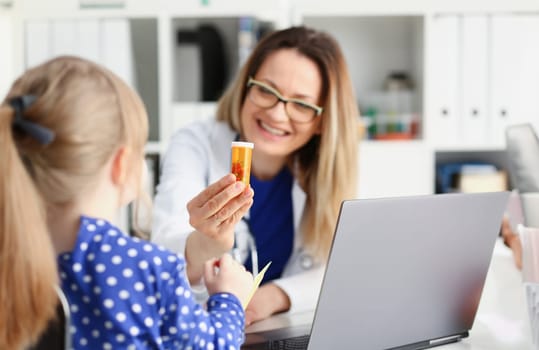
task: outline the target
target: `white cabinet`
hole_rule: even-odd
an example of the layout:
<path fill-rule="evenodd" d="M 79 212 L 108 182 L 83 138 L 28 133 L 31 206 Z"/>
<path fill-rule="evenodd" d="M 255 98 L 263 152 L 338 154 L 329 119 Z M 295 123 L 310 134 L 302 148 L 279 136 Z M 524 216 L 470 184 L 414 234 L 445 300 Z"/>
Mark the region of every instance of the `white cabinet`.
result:
<path fill-rule="evenodd" d="M 358 194 L 359 198 L 373 198 L 429 194 L 434 192 L 434 153 L 421 141 L 365 141 L 360 143 L 359 154 L 359 167 Z"/>
<path fill-rule="evenodd" d="M 81 18 L 24 18 L 21 24 L 24 32 L 24 42 L 22 58 L 25 68 L 31 67 L 41 63 L 48 59 L 61 55 L 73 55 L 85 58 L 103 65 L 114 72 L 130 85 L 136 89 L 143 99 L 150 117 L 150 141 L 159 141 L 159 125 L 158 74 L 157 61 L 158 53 L 156 40 L 157 28 L 156 20 L 149 18 L 129 18 L 101 16 L 85 16 Z"/>
<path fill-rule="evenodd" d="M 539 119 L 538 97 L 539 89 L 539 49 L 530 43 L 531 38 L 539 37 L 539 15 L 493 14 L 491 15 L 448 15 L 434 16 L 429 24 L 428 39 L 426 83 L 429 89 L 428 93 L 425 122 L 426 126 L 426 139 L 433 147 L 449 149 L 466 147 L 470 149 L 504 148 L 504 130 L 507 125 L 522 122 L 532 122 Z"/>
<path fill-rule="evenodd" d="M 255 32 L 261 28 L 272 28 L 280 25 L 283 14 L 277 12 L 283 8 L 269 4 L 252 3 L 242 0 L 226 1 L 192 1 L 184 2 L 161 0 L 149 9 L 147 3 L 133 0 L 118 1 L 114 0 L 83 1 L 52 0 L 48 7 L 35 0 L 20 0 L 16 22 L 23 38 L 21 46 L 12 49 L 5 59 L 20 62 L 23 69 L 33 66 L 58 55 L 67 54 L 80 56 L 104 65 L 128 82 L 141 96 L 149 113 L 151 149 L 165 150 L 169 139 L 176 129 L 191 121 L 210 115 L 215 110 L 215 100 L 210 101 L 203 99 L 200 93 L 203 78 L 208 81 L 197 63 L 214 55 L 214 51 L 206 53 L 194 44 L 180 45 L 179 32 L 183 30 L 195 32 L 201 26 L 212 27 L 221 36 L 225 52 L 223 56 L 216 56 L 214 62 L 225 64 L 228 72 L 225 84 L 232 79 L 237 72 L 240 58 L 251 48 L 240 46 L 240 36 L 251 30 L 252 42 L 256 41 Z M 0 11 L 0 38 L 6 38 L 6 46 L 17 42 L 11 33 L 9 21 L 4 19 Z M 13 72 L 7 61 L 0 69 Z M 16 74 L 1 75 L 11 82 Z"/>
<path fill-rule="evenodd" d="M 25 61 L 26 67 L 32 67 L 48 59 L 62 55 L 73 55 L 85 58 L 104 65 L 117 74 L 129 84 L 135 86 L 133 49 L 131 45 L 131 25 L 128 19 L 121 18 L 115 19 L 90 19 L 86 18 L 77 20 L 73 19 L 31 19 L 25 22 Z"/>
<path fill-rule="evenodd" d="M 15 48 L 14 43 L 14 23 L 11 15 L 7 10 L 3 13 L 0 9 L 0 47 L 3 47 L 2 52 L 7 52 L 14 51 Z M 0 56 L 0 101 L 3 99 L 12 83 L 15 78 L 14 71 L 14 57 L 11 55 L 2 53 Z"/>
<path fill-rule="evenodd" d="M 426 82 L 426 107 L 425 132 L 427 140 L 435 140 L 438 145 L 445 145 L 455 142 L 459 131 L 458 124 L 459 82 L 459 76 L 458 53 L 460 41 L 459 30 L 459 19 L 455 16 L 444 16 L 427 21 L 427 39 Z"/>
<path fill-rule="evenodd" d="M 461 18 L 461 30 L 460 34 L 461 48 L 460 62 L 461 64 L 460 75 L 462 78 L 460 82 L 460 97 L 461 105 L 457 112 L 459 113 L 461 122 L 459 126 L 461 133 L 458 140 L 462 143 L 479 145 L 484 144 L 487 140 L 487 132 L 486 128 L 487 114 L 487 95 L 488 83 L 487 79 L 488 49 L 488 25 L 487 18 L 483 16 L 470 15 Z"/>
<path fill-rule="evenodd" d="M 433 145 L 450 147 L 458 144 L 483 145 L 487 140 L 486 122 L 487 118 L 488 82 L 487 78 L 488 72 L 488 26 L 487 17 L 476 15 L 463 16 L 453 15 L 451 16 L 435 16 L 432 20 L 428 37 L 430 49 L 427 53 L 430 66 L 426 74 L 429 80 L 428 85 L 431 100 L 426 101 L 428 106 L 426 121 L 426 137 Z"/>
<path fill-rule="evenodd" d="M 494 62 L 491 66 L 492 86 L 491 112 L 492 128 L 496 137 L 493 141 L 500 141 L 506 126 L 514 123 L 530 122 L 535 125 L 536 130 L 539 130 L 539 45 L 534 44 L 534 40 L 539 37 L 539 15 L 492 16 L 492 23 L 493 34 L 499 40 L 493 41 L 491 56 Z"/>
<path fill-rule="evenodd" d="M 329 32 L 337 38 L 347 59 L 359 106 L 363 114 L 383 90 L 384 79 L 393 72 L 406 72 L 415 85 L 408 109 L 420 118 L 418 132 L 412 141 L 363 142 L 360 146 L 360 194 L 361 198 L 433 192 L 434 186 L 434 159 L 436 152 L 447 151 L 501 150 L 504 146 L 504 130 L 507 125 L 522 122 L 534 122 L 539 131 L 539 45 L 534 44 L 539 35 L 539 3 L 535 0 L 463 0 L 445 1 L 413 0 L 409 1 L 285 0 L 266 2 L 243 0 L 159 0 L 151 1 L 129 0 L 110 0 L 111 6 L 94 6 L 90 4 L 107 0 L 70 0 L 15 0 L 12 7 L 3 8 L 0 0 L 0 45 L 8 50 L 0 56 L 0 94 L 4 95 L 13 80 L 23 69 L 55 54 L 74 53 L 105 64 L 132 83 L 144 100 L 150 116 L 150 153 L 162 152 L 175 129 L 191 121 L 211 117 L 216 109 L 215 101 L 202 101 L 198 93 L 200 69 L 190 64 L 200 55 L 193 47 L 178 47 L 178 31 L 211 22 L 222 31 L 226 42 L 230 81 L 236 72 L 240 58 L 238 26 L 241 18 L 251 18 L 279 29 L 293 24 L 304 24 Z M 105 31 L 111 31 L 113 36 L 122 37 L 117 46 Z M 112 50 L 120 50 L 119 54 L 111 54 Z"/>
<path fill-rule="evenodd" d="M 438 0 L 408 0 L 404 1 L 394 0 L 379 0 L 375 1 L 365 0 L 334 0 L 330 1 L 322 0 L 291 0 L 294 11 L 302 15 L 315 16 L 347 16 L 370 15 L 409 15 L 441 13 L 484 13 L 517 12 L 537 12 L 539 8 L 539 3 L 535 0 L 454 0 L 450 1 Z"/>
<path fill-rule="evenodd" d="M 418 1 L 386 7 L 390 1 L 366 4 L 362 1 L 351 4 L 340 1 L 325 4 L 321 9 L 309 7 L 306 1 L 298 0 L 296 4 L 297 22 L 329 32 L 338 39 L 346 57 L 362 114 L 369 113 L 365 99 L 382 85 L 384 75 L 393 70 L 405 70 L 412 76 L 416 87 L 415 112 L 420 115 L 420 133 L 413 147 L 404 147 L 408 143 L 383 144 L 363 144 L 360 174 L 362 197 L 397 194 L 418 194 L 426 191 L 401 169 L 410 169 L 420 177 L 425 174 L 430 177 L 427 188 L 434 189 L 434 159 L 438 151 L 456 152 L 455 160 L 468 159 L 469 153 L 482 156 L 481 151 L 500 151 L 505 147 L 504 132 L 507 125 L 522 122 L 534 122 L 539 128 L 539 45 L 532 44 L 533 38 L 539 38 L 539 5 L 529 1 L 505 2 L 473 2 L 443 5 Z M 380 163 L 384 152 L 388 162 Z M 417 161 L 420 156 L 428 157 L 423 161 Z"/>
<path fill-rule="evenodd" d="M 191 121 L 214 117 L 216 105 L 214 101 L 205 101 L 199 94 L 203 73 L 192 64 L 209 57 L 207 53 L 194 50 L 194 46 L 180 47 L 179 32 L 183 30 L 195 30 L 201 26 L 211 26 L 222 35 L 225 49 L 224 61 L 228 68 L 227 84 L 237 72 L 240 60 L 251 47 L 241 46 L 240 36 L 253 33 L 263 25 L 269 27 L 283 27 L 287 25 L 287 0 L 270 3 L 254 2 L 247 0 L 188 0 L 184 1 L 168 0 L 143 1 L 137 0 L 49 0 L 16 0 L 16 5 L 6 9 L 0 4 L 0 46 L 7 49 L 0 57 L 0 94 L 4 95 L 12 82 L 21 71 L 58 55 L 74 55 L 86 58 L 105 66 L 120 76 L 140 94 L 148 111 L 150 128 L 149 143 L 145 149 L 149 157 L 165 152 L 170 137 L 176 129 Z M 119 221 L 123 228 L 127 227 L 128 213 L 122 210 Z M 222 56 L 217 56 L 218 64 Z"/>
<path fill-rule="evenodd" d="M 369 124 L 368 137 L 374 139 L 418 139 L 422 137 L 420 129 L 423 112 L 423 93 L 424 17 L 419 15 L 396 15 L 388 16 L 354 15 L 324 16 L 304 15 L 302 21 L 305 25 L 331 34 L 337 41 L 341 47 L 347 63 L 358 105 L 362 115 Z"/>
<path fill-rule="evenodd" d="M 347 13 L 347 7 L 332 11 L 329 15 L 309 11 L 308 6 L 301 17 L 301 23 L 326 32 L 335 37 L 341 47 L 348 66 L 358 105 L 365 120 L 369 120 L 369 137 L 377 139 L 394 137 L 406 134 L 405 130 L 420 129 L 407 134 L 414 140 L 398 141 L 365 141 L 360 144 L 358 194 L 360 198 L 368 198 L 426 194 L 434 192 L 433 170 L 434 166 L 433 154 L 422 140 L 421 126 L 423 117 L 424 31 L 424 16 L 416 14 L 398 14 L 384 15 L 363 13 L 353 6 L 355 10 Z M 406 92 L 410 97 L 406 104 L 395 103 L 396 92 L 386 89 L 385 84 L 390 76 L 397 74 L 406 75 L 414 88 Z"/>
<path fill-rule="evenodd" d="M 216 114 L 217 102 L 175 102 L 172 107 L 170 117 L 167 121 L 167 130 L 169 130 L 166 137 L 169 139 L 175 131 L 189 123 L 199 120 L 205 120 L 215 118 Z"/>

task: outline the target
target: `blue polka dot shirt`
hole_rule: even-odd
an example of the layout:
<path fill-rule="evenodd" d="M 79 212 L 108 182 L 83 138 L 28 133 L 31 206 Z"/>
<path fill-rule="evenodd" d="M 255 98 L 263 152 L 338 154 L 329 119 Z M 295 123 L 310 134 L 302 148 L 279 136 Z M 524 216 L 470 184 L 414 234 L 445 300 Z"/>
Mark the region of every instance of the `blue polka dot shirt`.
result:
<path fill-rule="evenodd" d="M 106 221 L 83 216 L 74 250 L 58 256 L 62 288 L 69 302 L 71 313 L 72 348 L 77 349 L 224 349 L 228 350 L 239 349 L 244 339 L 244 312 L 240 302 L 233 294 L 219 293 L 210 296 L 206 309 L 195 301 L 185 274 L 185 260 L 157 245 L 126 235 Z"/>

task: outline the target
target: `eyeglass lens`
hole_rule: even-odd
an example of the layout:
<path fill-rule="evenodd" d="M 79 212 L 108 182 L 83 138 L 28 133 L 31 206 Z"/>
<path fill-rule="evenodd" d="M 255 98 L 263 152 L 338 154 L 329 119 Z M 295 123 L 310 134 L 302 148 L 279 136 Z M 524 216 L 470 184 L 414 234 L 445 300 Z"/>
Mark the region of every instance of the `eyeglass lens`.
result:
<path fill-rule="evenodd" d="M 292 120 L 300 122 L 309 122 L 316 116 L 317 112 L 316 110 L 307 104 L 300 101 L 292 100 L 286 100 L 276 94 L 273 90 L 255 83 L 252 83 L 249 96 L 251 101 L 256 105 L 262 108 L 273 108 L 279 101 L 283 101 L 285 104 L 285 109 L 288 115 Z"/>

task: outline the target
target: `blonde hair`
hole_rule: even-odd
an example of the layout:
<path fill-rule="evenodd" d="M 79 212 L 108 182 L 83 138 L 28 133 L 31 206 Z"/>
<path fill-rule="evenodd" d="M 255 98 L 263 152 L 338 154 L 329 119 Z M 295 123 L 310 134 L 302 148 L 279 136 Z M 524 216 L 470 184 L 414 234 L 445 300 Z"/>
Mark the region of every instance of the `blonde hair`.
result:
<path fill-rule="evenodd" d="M 327 258 L 331 244 L 339 210 L 342 200 L 355 197 L 357 182 L 358 142 L 358 121 L 359 113 L 344 57 L 338 43 L 328 34 L 304 27 L 294 27 L 275 32 L 261 40 L 236 78 L 219 101 L 217 115 L 218 120 L 226 121 L 232 128 L 242 135 L 240 112 L 247 93 L 247 81 L 250 76 L 254 76 L 267 57 L 274 52 L 281 49 L 294 49 L 314 62 L 318 66 L 322 79 L 322 106 L 324 110 L 321 116 L 321 135 L 315 135 L 302 147 L 290 156 L 289 163 L 297 179 L 307 195 L 305 211 L 302 220 L 302 237 L 307 249 L 316 256 L 323 259 Z"/>
<path fill-rule="evenodd" d="M 0 221 L 0 301 L 3 309 L 0 313 L 0 348 L 16 349 L 35 341 L 55 312 L 57 296 L 53 283 L 58 283 L 56 257 L 47 228 L 46 208 L 70 205 L 95 185 L 96 175 L 120 146 L 129 145 L 133 149 L 131 163 L 140 162 L 148 133 L 147 115 L 143 105 L 137 94 L 111 72 L 91 62 L 73 57 L 59 57 L 27 71 L 13 85 L 0 109 L 0 169 L 2 176 L 0 183 L 1 208 Z M 15 114 L 8 102 L 13 98 L 32 94 L 38 98 L 31 106 L 23 111 L 23 119 L 53 130 L 56 139 L 45 147 L 29 135 L 12 127 Z M 135 177 L 139 178 L 141 174 L 136 172 L 142 166 L 133 166 Z"/>

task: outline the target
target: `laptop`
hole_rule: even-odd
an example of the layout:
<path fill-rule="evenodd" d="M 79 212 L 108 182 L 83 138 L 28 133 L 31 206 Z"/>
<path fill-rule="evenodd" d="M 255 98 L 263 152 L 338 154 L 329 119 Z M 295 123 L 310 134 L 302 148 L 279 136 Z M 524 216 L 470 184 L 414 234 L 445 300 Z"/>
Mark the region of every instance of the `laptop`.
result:
<path fill-rule="evenodd" d="M 301 349 L 316 350 L 339 349 L 422 349 L 457 341 L 467 336 L 473 324 L 506 204 L 509 196 L 508 192 L 446 194 L 391 198 L 344 201 L 341 206 L 332 247 L 314 316 L 307 313 L 302 316 L 304 322 L 290 322 L 292 315 L 282 314 L 254 324 L 246 329 L 246 342 L 242 349 Z"/>

